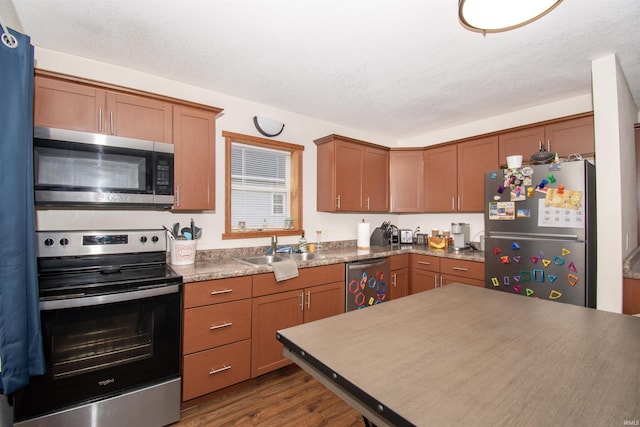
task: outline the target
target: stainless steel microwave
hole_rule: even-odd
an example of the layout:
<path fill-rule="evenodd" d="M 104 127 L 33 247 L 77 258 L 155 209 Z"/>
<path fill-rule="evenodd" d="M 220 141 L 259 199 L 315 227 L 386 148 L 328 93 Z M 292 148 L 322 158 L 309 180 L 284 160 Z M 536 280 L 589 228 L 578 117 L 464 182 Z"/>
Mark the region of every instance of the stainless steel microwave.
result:
<path fill-rule="evenodd" d="M 160 209 L 172 207 L 174 200 L 174 144 L 59 129 L 35 127 L 33 144 L 34 156 L 34 194 L 36 206 L 89 206 L 114 208 L 126 207 Z"/>

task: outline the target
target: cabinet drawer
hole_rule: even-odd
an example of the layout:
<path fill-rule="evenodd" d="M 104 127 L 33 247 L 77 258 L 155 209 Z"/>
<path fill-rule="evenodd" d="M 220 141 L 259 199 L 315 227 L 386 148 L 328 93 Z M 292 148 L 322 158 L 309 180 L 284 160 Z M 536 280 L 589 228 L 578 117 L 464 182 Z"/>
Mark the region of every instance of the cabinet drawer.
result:
<path fill-rule="evenodd" d="M 440 270 L 440 266 L 441 258 L 433 256 L 416 254 L 410 254 L 410 260 L 411 268 L 426 270 L 430 271 L 439 272 Z"/>
<path fill-rule="evenodd" d="M 471 261 L 448 258 L 442 258 L 440 265 L 440 270 L 442 274 L 448 274 L 473 279 L 484 280 L 484 263 L 480 262 Z"/>
<path fill-rule="evenodd" d="M 293 279 L 277 282 L 273 273 L 266 273 L 253 276 L 253 297 L 300 289 L 312 286 L 345 280 L 345 268 L 343 263 L 324 266 L 312 267 L 299 270 L 299 276 Z"/>
<path fill-rule="evenodd" d="M 187 309 L 184 313 L 183 353 L 187 354 L 246 339 L 251 337 L 251 299 L 244 300 Z"/>
<path fill-rule="evenodd" d="M 447 274 L 441 274 L 443 287 L 452 283 L 461 283 L 474 286 L 481 287 L 485 287 L 484 280 L 480 280 L 471 278 L 466 278 L 458 276 L 455 276 Z"/>
<path fill-rule="evenodd" d="M 183 387 L 183 401 L 197 397 L 249 379 L 250 375 L 250 368 L 251 340 L 247 340 L 197 353 L 185 356 L 184 358 L 182 383 Z"/>
<path fill-rule="evenodd" d="M 238 277 L 189 283 L 184 285 L 184 308 L 188 308 L 248 298 L 251 298 L 251 290 L 252 276 Z"/>
<path fill-rule="evenodd" d="M 389 269 L 392 270 L 396 270 L 406 268 L 408 268 L 409 264 L 409 256 L 408 254 L 404 254 L 402 255 L 395 255 L 391 256 L 388 258 L 389 264 Z"/>

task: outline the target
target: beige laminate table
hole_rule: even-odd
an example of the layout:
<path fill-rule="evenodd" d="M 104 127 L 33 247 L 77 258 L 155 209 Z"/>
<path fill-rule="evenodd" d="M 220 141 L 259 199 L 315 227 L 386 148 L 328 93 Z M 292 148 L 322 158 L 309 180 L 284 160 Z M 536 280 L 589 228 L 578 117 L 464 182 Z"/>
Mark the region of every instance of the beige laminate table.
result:
<path fill-rule="evenodd" d="M 284 346 L 284 354 L 324 384 L 377 425 L 460 426 L 619 426 L 640 424 L 640 318 L 527 297 L 461 284 L 453 284 L 364 309 L 278 331 L 277 336 Z"/>

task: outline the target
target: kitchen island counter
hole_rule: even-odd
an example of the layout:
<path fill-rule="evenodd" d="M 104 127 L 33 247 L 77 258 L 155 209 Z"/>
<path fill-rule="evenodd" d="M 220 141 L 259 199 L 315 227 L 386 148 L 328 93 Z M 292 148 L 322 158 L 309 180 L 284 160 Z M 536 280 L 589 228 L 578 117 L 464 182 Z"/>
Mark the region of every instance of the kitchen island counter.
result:
<path fill-rule="evenodd" d="M 623 315 L 533 298 L 522 298 L 516 295 L 460 284 L 452 284 L 432 291 L 418 293 L 395 301 L 278 331 L 278 339 L 284 344 L 284 354 L 377 425 L 488 425 L 548 426 L 555 425 L 637 425 L 640 415 L 638 360 L 640 349 L 640 319 Z"/>
<path fill-rule="evenodd" d="M 469 250 L 457 251 L 431 248 L 421 245 L 396 245 L 392 246 L 373 246 L 367 249 L 359 249 L 355 246 L 326 250 L 318 252 L 326 258 L 303 261 L 298 261 L 298 268 L 304 268 L 371 259 L 411 253 L 458 259 L 479 262 L 484 262 L 484 252 Z M 224 251 L 220 250 L 198 251 L 195 263 L 190 265 L 172 265 L 172 269 L 177 273 L 183 276 L 183 282 L 185 283 L 265 273 L 274 271 L 270 265 L 255 266 L 249 266 L 236 259 L 254 255 L 256 253 L 232 253 L 236 250 Z"/>

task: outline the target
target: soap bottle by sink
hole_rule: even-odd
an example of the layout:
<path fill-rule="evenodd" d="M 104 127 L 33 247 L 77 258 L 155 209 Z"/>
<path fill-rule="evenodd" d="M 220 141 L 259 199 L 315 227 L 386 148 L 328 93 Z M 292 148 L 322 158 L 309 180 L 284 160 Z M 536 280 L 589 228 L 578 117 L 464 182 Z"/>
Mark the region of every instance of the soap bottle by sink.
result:
<path fill-rule="evenodd" d="M 301 238 L 299 239 L 298 246 L 298 251 L 301 253 L 306 253 L 307 251 L 307 241 L 305 237 L 304 231 L 303 230 Z"/>

